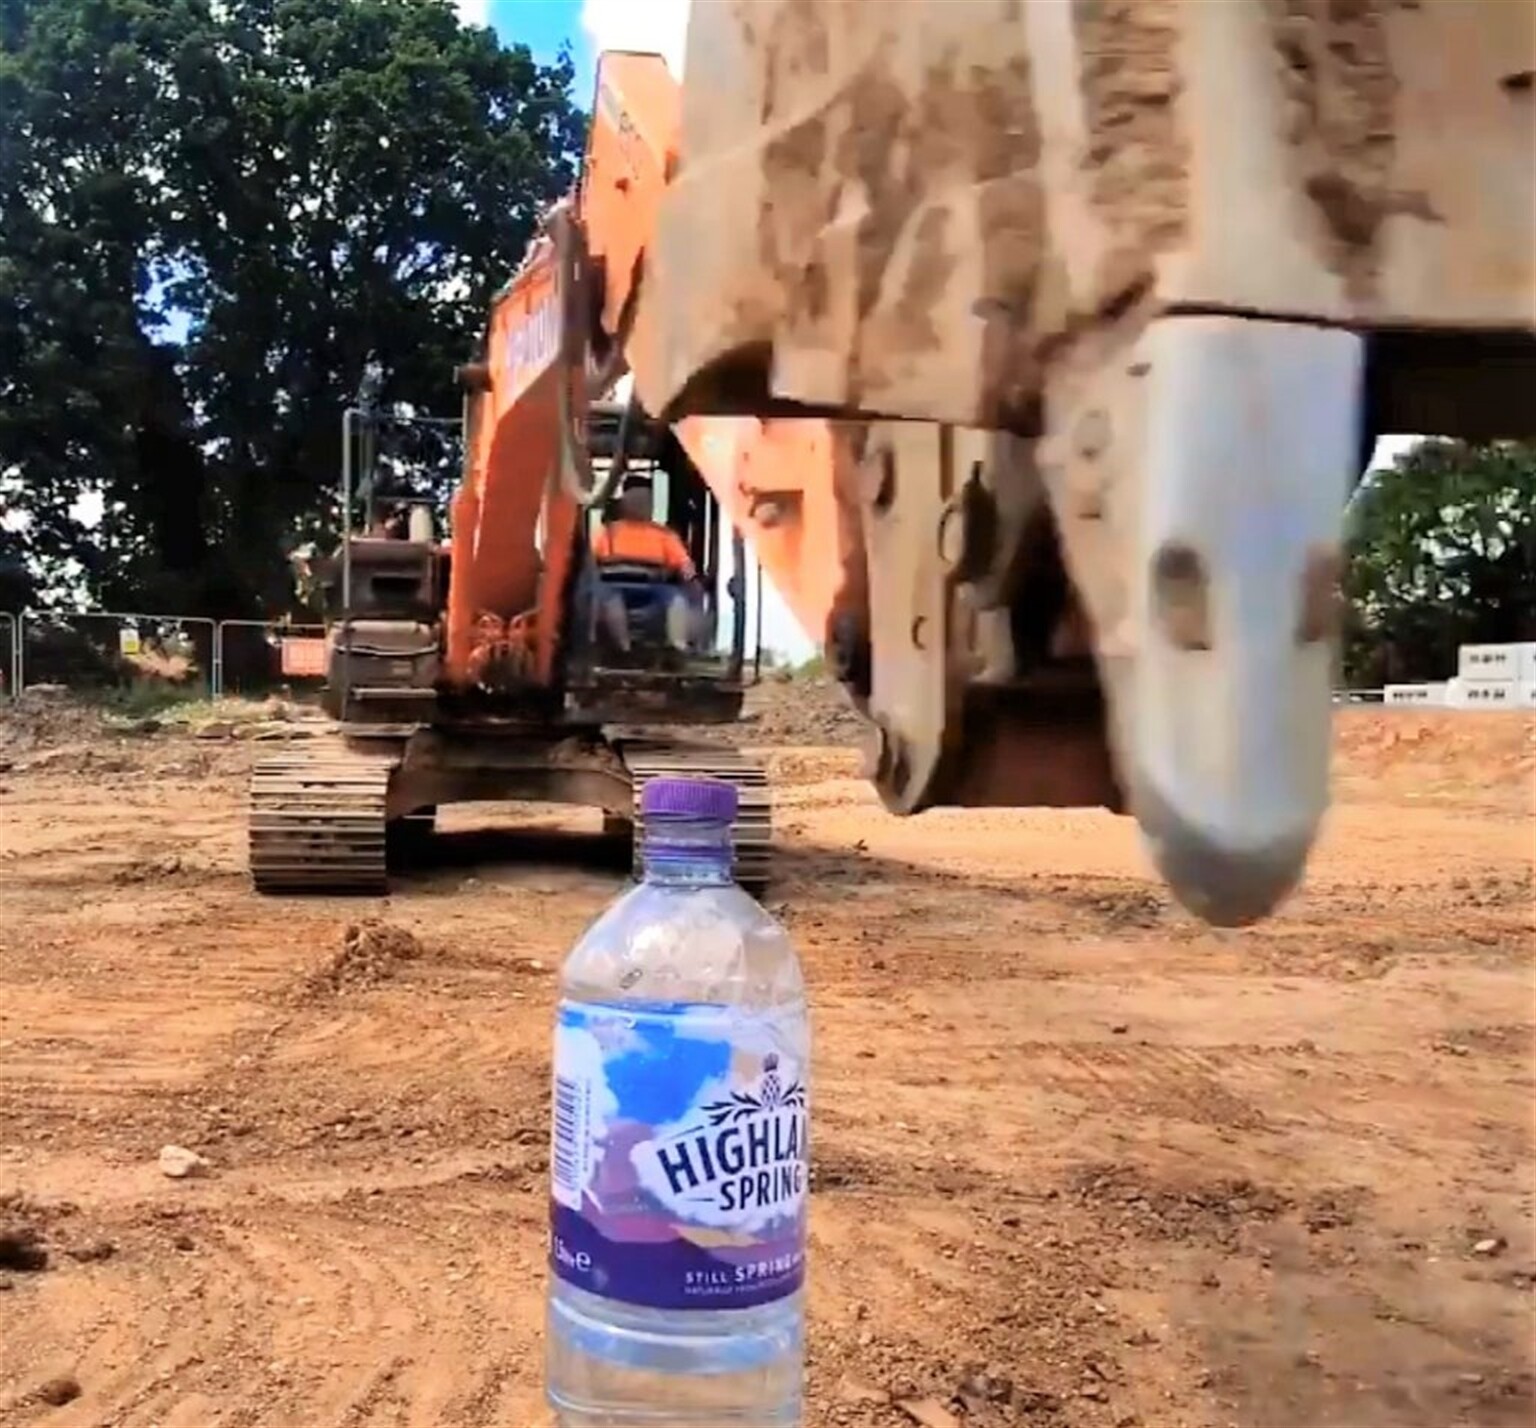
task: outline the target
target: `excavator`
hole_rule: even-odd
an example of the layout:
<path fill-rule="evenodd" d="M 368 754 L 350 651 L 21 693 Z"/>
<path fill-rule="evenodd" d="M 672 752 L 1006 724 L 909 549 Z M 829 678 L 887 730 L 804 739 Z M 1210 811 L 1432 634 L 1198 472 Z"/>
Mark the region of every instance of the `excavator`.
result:
<path fill-rule="evenodd" d="M 748 881 L 766 876 L 767 794 L 760 770 L 674 736 L 740 707 L 739 646 L 717 667 L 617 668 L 593 648 L 594 531 L 628 464 L 650 450 L 680 494 L 665 517 L 694 552 L 717 610 L 731 598 L 706 556 L 726 530 L 746 542 L 870 722 L 870 776 L 886 807 L 903 816 L 937 806 L 1096 806 L 1129 811 L 1174 895 L 1209 923 L 1240 926 L 1269 914 L 1300 879 L 1327 806 L 1343 509 L 1379 432 L 1433 432 L 1480 440 L 1531 433 L 1536 407 L 1536 6 L 1456 0 L 1132 0 L 760 0 L 693 6 L 682 86 L 655 54 L 602 55 L 583 171 L 492 308 L 482 358 L 464 367 L 467 453 L 448 543 L 348 540 L 355 577 L 332 635 L 331 682 L 340 736 L 330 749 L 264 764 L 254 772 L 250 859 L 258 888 L 382 887 L 392 847 L 452 799 L 526 796 L 593 804 L 622 825 L 647 777 L 682 767 L 734 779 L 750 792 L 736 846 Z"/>

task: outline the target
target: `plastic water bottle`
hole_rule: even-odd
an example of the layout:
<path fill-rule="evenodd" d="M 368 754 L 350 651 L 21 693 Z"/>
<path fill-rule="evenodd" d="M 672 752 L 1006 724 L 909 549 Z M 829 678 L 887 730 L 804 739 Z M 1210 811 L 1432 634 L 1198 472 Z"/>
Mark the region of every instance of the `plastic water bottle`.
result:
<path fill-rule="evenodd" d="M 554 1052 L 548 1394 L 562 1428 L 793 1428 L 800 1423 L 804 1355 L 803 1290 L 808 1159 L 809 1033 L 801 966 L 784 929 L 732 880 L 731 824 L 737 809 L 733 786 L 704 779 L 656 779 L 647 784 L 642 797 L 644 878 L 603 913 L 565 960 Z"/>

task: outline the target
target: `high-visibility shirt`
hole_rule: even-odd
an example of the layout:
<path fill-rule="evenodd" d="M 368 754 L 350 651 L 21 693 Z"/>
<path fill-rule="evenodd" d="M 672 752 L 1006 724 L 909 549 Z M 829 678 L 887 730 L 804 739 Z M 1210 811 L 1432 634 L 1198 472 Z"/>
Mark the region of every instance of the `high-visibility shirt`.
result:
<path fill-rule="evenodd" d="M 594 539 L 593 552 L 599 564 L 630 563 L 656 566 L 677 574 L 687 581 L 695 578 L 695 570 L 682 540 L 674 530 L 662 523 L 617 519 L 602 526 Z"/>

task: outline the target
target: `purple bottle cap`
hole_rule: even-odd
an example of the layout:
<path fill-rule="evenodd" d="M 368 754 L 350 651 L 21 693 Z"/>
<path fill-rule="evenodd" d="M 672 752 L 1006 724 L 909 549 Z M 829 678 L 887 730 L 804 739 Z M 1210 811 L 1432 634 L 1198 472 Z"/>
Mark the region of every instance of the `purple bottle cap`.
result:
<path fill-rule="evenodd" d="M 723 823 L 730 823 L 736 818 L 738 807 L 738 794 L 735 786 L 725 781 L 699 777 L 665 777 L 653 779 L 646 783 L 642 792 L 641 811 L 644 817 L 671 817 Z"/>

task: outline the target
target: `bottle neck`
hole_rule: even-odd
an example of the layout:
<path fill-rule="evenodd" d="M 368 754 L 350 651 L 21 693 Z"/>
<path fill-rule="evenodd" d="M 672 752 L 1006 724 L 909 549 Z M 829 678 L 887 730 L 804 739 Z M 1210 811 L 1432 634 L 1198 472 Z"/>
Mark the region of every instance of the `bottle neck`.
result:
<path fill-rule="evenodd" d="M 671 885 L 724 886 L 733 881 L 733 848 L 729 824 L 689 819 L 647 819 L 642 832 L 642 864 L 646 883 Z"/>

